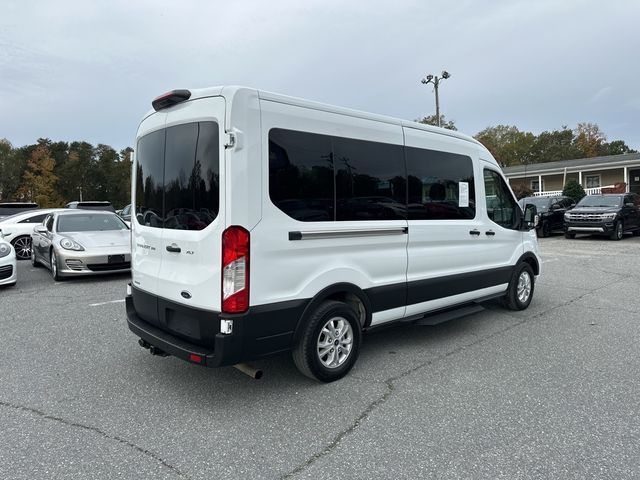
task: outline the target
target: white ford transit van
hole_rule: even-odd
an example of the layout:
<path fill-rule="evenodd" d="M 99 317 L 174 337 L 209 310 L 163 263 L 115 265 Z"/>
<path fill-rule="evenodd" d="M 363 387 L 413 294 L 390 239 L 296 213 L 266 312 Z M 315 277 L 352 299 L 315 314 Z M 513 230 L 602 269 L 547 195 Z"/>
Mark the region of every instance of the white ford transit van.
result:
<path fill-rule="evenodd" d="M 132 282 L 126 301 L 129 328 L 140 338 L 139 343 L 156 354 L 172 355 L 203 366 L 232 365 L 291 349 L 295 363 L 304 374 L 324 382 L 340 379 L 352 368 L 358 356 L 363 331 L 393 322 L 419 321 L 499 296 L 510 309 L 524 309 L 529 305 L 541 264 L 533 222 L 535 207 L 521 211 L 495 160 L 480 142 L 458 133 L 411 122 L 339 108 L 242 87 L 222 87 L 197 90 L 176 90 L 157 98 L 139 126 L 132 178 Z"/>

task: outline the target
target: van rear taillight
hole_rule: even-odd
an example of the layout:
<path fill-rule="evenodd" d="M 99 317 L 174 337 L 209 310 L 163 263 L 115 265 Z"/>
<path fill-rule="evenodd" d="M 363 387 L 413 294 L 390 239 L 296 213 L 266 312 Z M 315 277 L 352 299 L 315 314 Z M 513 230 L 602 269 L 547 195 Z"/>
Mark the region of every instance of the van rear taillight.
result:
<path fill-rule="evenodd" d="M 152 101 L 152 105 L 154 110 L 158 111 L 162 109 L 167 108 L 187 100 L 190 98 L 191 94 L 190 90 L 183 89 L 178 90 L 174 90 L 161 95 L 156 98 Z"/>
<path fill-rule="evenodd" d="M 249 267 L 250 245 L 250 233 L 245 229 L 238 226 L 231 226 L 224 231 L 222 235 L 222 311 L 225 313 L 241 313 L 247 310 L 249 306 Z"/>

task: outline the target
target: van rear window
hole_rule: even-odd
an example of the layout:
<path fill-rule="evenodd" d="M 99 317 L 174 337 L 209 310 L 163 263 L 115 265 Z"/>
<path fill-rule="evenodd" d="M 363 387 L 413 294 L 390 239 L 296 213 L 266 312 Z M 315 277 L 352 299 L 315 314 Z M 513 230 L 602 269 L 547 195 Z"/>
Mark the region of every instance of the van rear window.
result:
<path fill-rule="evenodd" d="M 179 125 L 151 133 L 140 138 L 136 155 L 136 220 L 139 224 L 152 227 L 186 230 L 202 230 L 217 217 L 219 209 L 219 141 L 218 124 L 214 122 L 198 122 Z"/>

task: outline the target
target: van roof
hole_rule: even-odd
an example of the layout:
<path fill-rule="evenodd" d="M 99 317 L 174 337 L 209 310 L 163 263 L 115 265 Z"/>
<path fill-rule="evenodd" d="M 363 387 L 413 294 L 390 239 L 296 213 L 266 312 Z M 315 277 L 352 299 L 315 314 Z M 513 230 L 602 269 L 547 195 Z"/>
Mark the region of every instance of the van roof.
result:
<path fill-rule="evenodd" d="M 252 88 L 240 86 L 217 86 L 198 89 L 189 89 L 191 95 L 188 101 L 201 98 L 216 96 L 223 96 L 227 98 L 244 95 L 257 94 L 260 99 L 270 101 L 354 117 L 398 125 L 408 128 L 418 129 L 467 141 L 486 149 L 481 143 L 472 137 L 455 131 L 383 115 L 370 113 L 313 101 Z M 156 112 L 152 109 L 143 117 L 146 118 Z"/>

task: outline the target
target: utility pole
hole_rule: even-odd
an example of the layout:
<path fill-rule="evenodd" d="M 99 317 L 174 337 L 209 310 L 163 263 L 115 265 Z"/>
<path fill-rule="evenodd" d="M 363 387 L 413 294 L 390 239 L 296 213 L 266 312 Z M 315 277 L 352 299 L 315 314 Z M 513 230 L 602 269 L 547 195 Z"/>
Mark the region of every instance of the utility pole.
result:
<path fill-rule="evenodd" d="M 441 125 L 438 90 L 440 81 L 450 78 L 451 75 L 446 71 L 443 71 L 440 77 L 429 74 L 421 80 L 421 83 L 427 85 L 425 84 L 433 83 L 435 92 L 436 112 L 437 126 L 440 127 Z"/>

